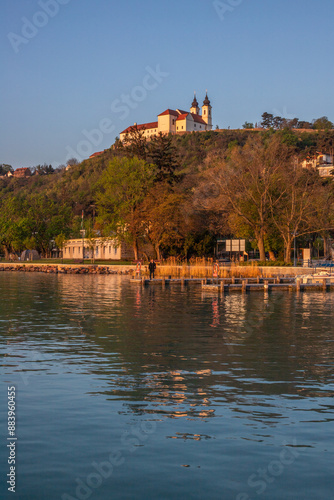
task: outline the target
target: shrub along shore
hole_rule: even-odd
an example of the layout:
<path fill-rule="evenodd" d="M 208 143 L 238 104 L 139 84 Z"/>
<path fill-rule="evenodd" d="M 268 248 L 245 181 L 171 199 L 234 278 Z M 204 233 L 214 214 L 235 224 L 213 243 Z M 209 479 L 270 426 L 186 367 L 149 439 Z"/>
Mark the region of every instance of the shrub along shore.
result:
<path fill-rule="evenodd" d="M 36 264 L 10 263 L 0 263 L 0 271 L 25 272 L 39 272 L 53 274 L 84 274 L 125 275 L 134 276 L 136 273 L 136 266 L 131 264 L 127 265 L 104 265 L 82 264 L 44 264 L 40 263 Z M 296 267 L 261 267 L 253 266 L 245 267 L 237 266 L 221 267 L 219 270 L 219 278 L 240 277 L 248 278 L 257 277 L 294 276 L 313 273 L 315 269 Z M 166 277 L 170 276 L 174 278 L 211 278 L 213 273 L 213 266 L 193 266 L 189 265 L 175 266 L 162 265 L 157 267 L 156 272 L 156 278 Z M 148 276 L 148 271 L 147 266 L 141 267 L 141 275 Z"/>

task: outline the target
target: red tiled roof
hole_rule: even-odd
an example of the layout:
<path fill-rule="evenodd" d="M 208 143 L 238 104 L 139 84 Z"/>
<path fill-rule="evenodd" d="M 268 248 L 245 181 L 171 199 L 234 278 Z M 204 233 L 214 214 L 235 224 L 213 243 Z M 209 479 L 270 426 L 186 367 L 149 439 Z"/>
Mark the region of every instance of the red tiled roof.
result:
<path fill-rule="evenodd" d="M 190 113 L 185 112 L 185 113 L 179 115 L 176 121 L 182 120 L 186 119 L 186 118 Z"/>
<path fill-rule="evenodd" d="M 177 119 L 177 121 L 187 119 L 185 118 L 189 115 L 191 115 L 194 121 L 194 122 L 199 123 L 205 125 L 206 125 L 206 123 L 202 118 L 201 116 L 197 115 L 198 114 L 184 112 L 184 113 L 179 115 Z"/>
<path fill-rule="evenodd" d="M 153 129 L 158 128 L 158 122 L 151 122 L 149 123 L 148 123 L 130 126 L 128 127 L 123 131 L 120 133 L 123 134 L 130 133 L 133 129 L 142 130 Z"/>
<path fill-rule="evenodd" d="M 177 108 L 177 112 L 180 114 L 189 114 L 189 112 L 187 111 L 182 110 L 178 109 Z"/>
<path fill-rule="evenodd" d="M 102 154 L 104 151 L 99 151 L 101 152 L 96 152 L 92 154 L 89 158 L 93 158 Z"/>
<path fill-rule="evenodd" d="M 200 123 L 206 125 L 206 123 L 201 116 L 197 115 L 198 114 L 191 113 L 192 116 L 195 122 Z"/>
<path fill-rule="evenodd" d="M 169 109 L 166 110 L 162 113 L 157 116 L 160 116 L 169 115 L 178 116 L 178 115 L 177 111 Z"/>

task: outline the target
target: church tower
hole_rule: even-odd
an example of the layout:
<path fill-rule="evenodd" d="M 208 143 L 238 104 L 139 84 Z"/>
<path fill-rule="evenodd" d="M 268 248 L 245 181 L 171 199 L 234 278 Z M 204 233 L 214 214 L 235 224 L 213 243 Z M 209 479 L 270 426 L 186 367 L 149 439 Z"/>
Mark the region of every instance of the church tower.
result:
<path fill-rule="evenodd" d="M 200 111 L 198 103 L 196 96 L 196 92 L 194 92 L 194 97 L 191 108 L 190 109 L 190 113 L 195 113 L 193 114 L 199 115 L 199 111 Z"/>
<path fill-rule="evenodd" d="M 203 102 L 202 111 L 202 118 L 207 124 L 206 130 L 212 130 L 212 108 L 206 91 L 206 96 Z"/>

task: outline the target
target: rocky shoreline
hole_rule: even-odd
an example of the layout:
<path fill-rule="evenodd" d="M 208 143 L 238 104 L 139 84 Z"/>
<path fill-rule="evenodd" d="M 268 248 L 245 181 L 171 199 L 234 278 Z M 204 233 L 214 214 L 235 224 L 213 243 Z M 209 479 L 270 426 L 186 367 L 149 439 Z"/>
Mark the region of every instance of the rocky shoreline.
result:
<path fill-rule="evenodd" d="M 115 274 L 122 275 L 133 275 L 135 270 L 130 266 L 108 266 L 86 265 L 76 266 L 78 265 L 53 265 L 44 264 L 40 265 L 24 264 L 0 264 L 0 271 L 29 272 L 39 272 L 53 274 L 101 274 L 108 275 L 106 274 L 115 275 Z"/>

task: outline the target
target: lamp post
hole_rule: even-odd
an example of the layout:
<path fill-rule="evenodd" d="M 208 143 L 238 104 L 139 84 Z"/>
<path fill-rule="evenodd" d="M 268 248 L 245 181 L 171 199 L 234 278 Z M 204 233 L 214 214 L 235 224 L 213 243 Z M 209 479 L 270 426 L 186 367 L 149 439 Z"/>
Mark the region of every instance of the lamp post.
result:
<path fill-rule="evenodd" d="M 82 250 L 83 264 L 84 262 L 84 245 L 85 233 L 86 233 L 85 229 L 81 229 L 80 232 L 82 236 Z"/>
<path fill-rule="evenodd" d="M 84 212 L 82 209 L 82 215 L 81 228 L 80 232 L 82 236 L 82 258 L 84 264 L 84 240 L 85 236 L 84 221 Z"/>

